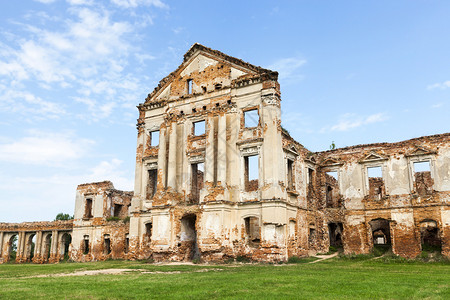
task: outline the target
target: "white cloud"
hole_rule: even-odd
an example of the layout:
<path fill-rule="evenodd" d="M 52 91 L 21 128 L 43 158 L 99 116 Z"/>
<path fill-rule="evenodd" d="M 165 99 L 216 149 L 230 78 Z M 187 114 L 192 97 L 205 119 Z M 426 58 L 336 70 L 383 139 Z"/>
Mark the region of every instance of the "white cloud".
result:
<path fill-rule="evenodd" d="M 321 130 L 321 132 L 332 131 L 346 131 L 360 127 L 366 125 L 374 123 L 382 122 L 387 120 L 390 118 L 384 113 L 380 113 L 374 114 L 367 116 L 360 116 L 350 113 L 340 116 L 339 120 L 336 124 L 329 127 L 326 127 Z"/>
<path fill-rule="evenodd" d="M 293 82 L 298 81 L 303 79 L 303 75 L 299 74 L 299 68 L 306 64 L 307 61 L 304 59 L 296 57 L 292 57 L 290 58 L 284 58 L 277 61 L 270 65 L 268 68 L 275 71 L 279 71 L 279 77 L 280 81 L 284 80 L 288 82 Z"/>
<path fill-rule="evenodd" d="M 67 0 L 67 2 L 71 5 L 93 5 L 93 0 Z"/>
<path fill-rule="evenodd" d="M 112 3 L 120 7 L 127 8 L 135 8 L 139 6 L 154 6 L 160 8 L 169 8 L 166 4 L 159 0 L 111 0 Z"/>
<path fill-rule="evenodd" d="M 441 89 L 443 90 L 449 88 L 450 88 L 450 80 L 440 83 L 436 83 L 428 85 L 427 88 L 429 90 L 437 89 Z"/>
<path fill-rule="evenodd" d="M 434 104 L 430 107 L 435 108 L 439 108 L 443 106 L 445 104 L 442 102 Z"/>
<path fill-rule="evenodd" d="M 83 157 L 94 143 L 92 140 L 78 138 L 71 132 L 61 133 L 43 132 L 31 130 L 28 135 L 15 141 L 0 144 L 0 161 L 24 164 L 45 165 L 61 166 L 67 161 L 72 161 Z"/>
<path fill-rule="evenodd" d="M 122 166 L 123 162 L 120 160 L 115 158 L 108 161 L 102 161 L 96 166 L 90 169 L 90 174 L 86 175 L 85 181 L 92 182 L 108 180 L 112 181 L 115 187 L 116 188 L 126 190 L 132 190 L 134 185 L 133 178 L 126 176 Z"/>
<path fill-rule="evenodd" d="M 35 2 L 39 2 L 45 4 L 49 4 L 54 2 L 57 0 L 34 0 Z"/>

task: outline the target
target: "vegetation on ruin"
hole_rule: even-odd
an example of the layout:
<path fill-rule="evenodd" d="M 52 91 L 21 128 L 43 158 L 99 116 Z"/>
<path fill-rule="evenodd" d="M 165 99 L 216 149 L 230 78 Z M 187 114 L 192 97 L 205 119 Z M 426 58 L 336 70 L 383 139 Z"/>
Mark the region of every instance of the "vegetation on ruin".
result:
<path fill-rule="evenodd" d="M 8 264 L 0 265 L 0 298 L 13 299 L 45 298 L 50 299 L 64 298 L 75 299 L 106 299 L 189 298 L 195 299 L 230 298 L 278 299 L 282 298 L 327 299 L 347 298 L 422 299 L 450 299 L 450 263 L 444 260 L 439 262 L 427 263 L 383 256 L 376 260 L 372 255 L 335 258 L 310 264 L 298 257 L 300 263 L 290 264 L 251 264 L 245 263 L 196 265 L 152 264 L 145 261 L 110 261 L 90 263 L 62 263 L 51 265 L 17 264 Z M 104 269 L 128 269 L 121 275 L 55 276 L 55 274 Z"/>

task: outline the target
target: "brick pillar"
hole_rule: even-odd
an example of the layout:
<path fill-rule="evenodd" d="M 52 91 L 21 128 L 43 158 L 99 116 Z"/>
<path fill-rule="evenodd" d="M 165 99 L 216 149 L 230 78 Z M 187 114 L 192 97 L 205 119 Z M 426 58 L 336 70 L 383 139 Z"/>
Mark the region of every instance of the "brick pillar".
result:
<path fill-rule="evenodd" d="M 177 129 L 176 126 L 177 126 L 176 122 L 172 122 L 171 127 L 171 129 L 169 133 L 169 149 L 168 170 L 168 174 L 167 185 L 173 189 L 173 191 L 176 191 L 176 170 L 177 170 L 176 166 L 176 162 L 177 142 L 176 144 L 177 138 L 176 133 Z"/>
<path fill-rule="evenodd" d="M 24 257 L 25 243 L 25 239 L 26 233 L 24 232 L 20 232 L 19 235 L 18 240 L 18 244 L 16 256 L 16 262 L 20 263 L 23 262 L 24 262 Z"/>
<path fill-rule="evenodd" d="M 227 186 L 226 185 L 227 164 L 226 149 L 227 145 L 226 140 L 227 135 L 226 128 L 226 116 L 225 114 L 219 115 L 218 120 L 218 131 L 217 146 L 218 150 L 217 157 L 217 182 L 220 182 L 223 187 Z"/>
<path fill-rule="evenodd" d="M 0 232 L 0 258 L 2 257 L 3 253 L 3 245 L 4 245 L 3 243 L 4 233 L 2 232 Z"/>
<path fill-rule="evenodd" d="M 36 232 L 36 239 L 34 253 L 33 262 L 39 263 L 40 261 L 41 263 L 41 250 L 42 244 L 41 246 L 42 240 L 42 232 L 38 231 L 40 232 Z"/>

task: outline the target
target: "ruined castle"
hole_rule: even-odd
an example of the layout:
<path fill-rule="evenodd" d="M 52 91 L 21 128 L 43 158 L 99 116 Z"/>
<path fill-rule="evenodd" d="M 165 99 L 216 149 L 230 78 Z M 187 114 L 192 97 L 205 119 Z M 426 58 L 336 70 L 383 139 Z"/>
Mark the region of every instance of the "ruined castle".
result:
<path fill-rule="evenodd" d="M 17 238 L 16 262 L 56 262 L 68 256 L 75 261 L 89 261 L 111 259 L 152 259 L 156 261 L 184 261 L 189 260 L 220 261 L 243 256 L 256 261 L 285 261 L 292 256 L 304 256 L 328 251 L 330 246 L 341 247 L 346 254 L 370 253 L 376 244 L 390 245 L 393 253 L 408 258 L 417 257 L 425 245 L 439 247 L 444 256 L 450 257 L 450 133 L 428 136 L 400 142 L 359 145 L 321 152 L 312 152 L 293 139 L 281 125 L 281 99 L 277 72 L 255 66 L 199 44 L 194 44 L 185 55 L 181 65 L 161 81 L 138 108 L 135 184 L 133 192 L 118 191 L 110 181 L 80 184 L 76 191 L 74 220 L 12 224 L 0 222 L 0 263 L 9 261 L 13 240 Z"/>

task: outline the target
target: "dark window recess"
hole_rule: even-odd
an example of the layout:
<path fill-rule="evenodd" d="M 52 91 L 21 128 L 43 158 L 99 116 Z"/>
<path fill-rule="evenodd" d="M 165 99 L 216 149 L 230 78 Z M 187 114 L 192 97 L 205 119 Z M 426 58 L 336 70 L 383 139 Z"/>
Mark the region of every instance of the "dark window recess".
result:
<path fill-rule="evenodd" d="M 287 161 L 287 175 L 288 185 L 288 189 L 293 190 L 294 188 L 294 176 L 293 165 L 293 161 L 289 159 Z"/>
<path fill-rule="evenodd" d="M 253 127 L 257 127 L 259 123 L 259 116 L 257 108 L 252 110 L 244 111 L 244 120 L 245 126 L 246 128 Z"/>
<path fill-rule="evenodd" d="M 147 200 L 149 200 L 153 198 L 157 190 L 157 169 L 151 169 L 153 170 L 148 170 L 148 174 L 147 191 Z"/>
<path fill-rule="evenodd" d="M 261 231 L 259 223 L 259 218 L 255 217 L 248 217 L 244 219 L 245 227 L 246 240 L 248 245 L 252 246 L 256 246 L 260 244 L 261 238 Z"/>
<path fill-rule="evenodd" d="M 114 217 L 120 217 L 122 213 L 123 205 L 119 204 L 114 204 Z"/>
<path fill-rule="evenodd" d="M 111 242 L 110 237 L 109 235 L 105 235 L 104 238 L 104 253 L 107 255 L 111 253 Z"/>
<path fill-rule="evenodd" d="M 87 218 L 91 218 L 93 217 L 92 212 L 92 206 L 93 202 L 91 198 L 90 200 L 89 198 L 85 200 L 85 212 L 84 217 Z"/>
<path fill-rule="evenodd" d="M 258 155 L 254 155 L 252 156 L 245 156 L 244 159 L 244 170 L 245 190 L 248 191 L 255 191 L 258 189 L 259 185 L 259 162 Z"/>
<path fill-rule="evenodd" d="M 146 232 L 145 233 L 148 238 L 149 243 L 151 241 L 152 229 L 152 223 L 148 223 L 146 224 L 145 225 Z"/>
<path fill-rule="evenodd" d="M 87 235 L 85 235 L 83 241 L 83 254 L 88 254 L 90 250 L 89 243 L 89 236 Z"/>
<path fill-rule="evenodd" d="M 196 204 L 199 202 L 200 191 L 203 187 L 204 181 L 204 163 L 197 163 L 191 165 L 192 176 L 191 181 L 191 203 Z"/>

